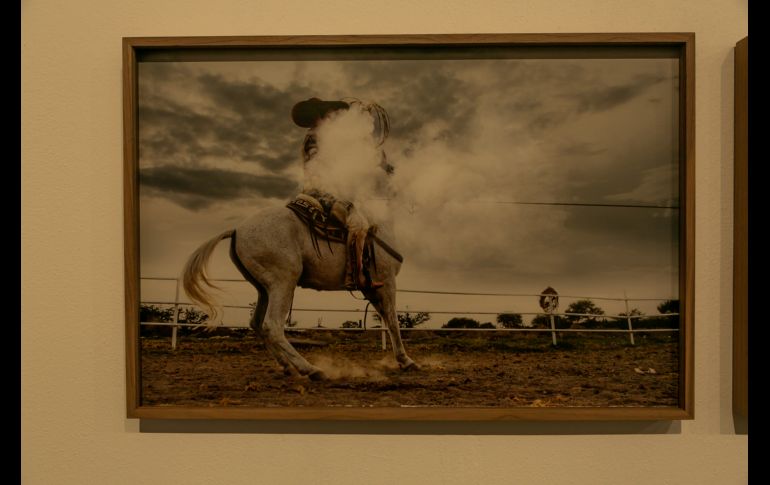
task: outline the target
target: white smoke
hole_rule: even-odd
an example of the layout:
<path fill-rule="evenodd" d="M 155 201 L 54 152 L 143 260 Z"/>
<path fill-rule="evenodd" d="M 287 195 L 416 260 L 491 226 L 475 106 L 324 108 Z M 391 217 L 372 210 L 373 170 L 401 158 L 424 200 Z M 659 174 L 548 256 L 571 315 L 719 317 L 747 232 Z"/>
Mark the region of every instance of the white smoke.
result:
<path fill-rule="evenodd" d="M 483 127 L 475 143 L 467 144 L 464 150 L 452 149 L 448 140 L 440 135 L 449 128 L 440 121 L 427 125 L 416 134 L 421 141 L 407 155 L 387 157 L 395 166 L 395 174 L 387 177 L 382 166 L 382 150 L 388 151 L 389 142 L 379 147 L 373 133 L 374 121 L 369 112 L 354 103 L 349 110 L 334 112 L 316 127 L 318 153 L 305 164 L 305 190 L 317 189 L 353 203 L 371 224 L 393 218 L 396 228 L 396 245 L 412 265 L 425 268 L 465 271 L 469 268 L 496 267 L 528 264 L 527 271 L 540 271 L 532 263 L 536 258 L 511 251 L 512 247 L 533 247 L 539 245 L 527 240 L 544 230 L 551 231 L 562 223 L 562 216 L 533 219 L 531 210 L 523 213 L 519 207 L 490 205 L 490 201 L 511 198 L 511 194 L 534 189 L 522 184 L 521 180 L 532 180 L 532 175 L 522 172 L 533 169 L 531 164 L 516 162 L 518 156 L 526 159 L 533 156 L 532 147 L 522 144 L 517 152 L 500 150 L 500 143 L 507 143 L 506 135 L 493 122 Z M 390 190 L 382 191 L 382 181 L 387 181 Z M 501 159 L 501 151 L 508 155 Z"/>
<path fill-rule="evenodd" d="M 393 185 L 398 195 L 394 206 L 398 244 L 412 268 L 404 267 L 405 277 L 415 265 L 441 278 L 441 288 L 478 288 L 481 283 L 511 288 L 519 284 L 513 281 L 524 273 L 537 274 L 562 265 L 564 260 L 558 251 L 548 252 L 549 246 L 559 241 L 545 235 L 558 234 L 565 216 L 564 212 L 552 209 L 548 212 L 539 207 L 524 207 L 509 203 L 518 199 L 540 200 L 549 198 L 550 194 L 541 191 L 540 178 L 533 172 L 543 167 L 532 161 L 545 159 L 541 148 L 530 142 L 510 143 L 511 125 L 484 118 L 478 121 L 479 130 L 467 134 L 460 147 L 449 138 L 440 135 L 450 130 L 440 120 L 431 123 L 415 135 L 419 141 L 406 155 L 391 158 L 395 167 Z M 559 184 L 559 180 L 550 179 L 550 183 Z"/>
<path fill-rule="evenodd" d="M 382 196 L 378 191 L 386 176 L 381 165 L 382 150 L 377 145 L 373 132 L 374 120 L 370 113 L 360 108 L 358 104 L 353 104 L 350 109 L 331 113 L 316 129 L 318 152 L 305 165 L 305 190 L 315 189 L 332 194 L 338 199 L 351 202 L 364 214 L 377 212 L 380 205 L 374 201 Z"/>

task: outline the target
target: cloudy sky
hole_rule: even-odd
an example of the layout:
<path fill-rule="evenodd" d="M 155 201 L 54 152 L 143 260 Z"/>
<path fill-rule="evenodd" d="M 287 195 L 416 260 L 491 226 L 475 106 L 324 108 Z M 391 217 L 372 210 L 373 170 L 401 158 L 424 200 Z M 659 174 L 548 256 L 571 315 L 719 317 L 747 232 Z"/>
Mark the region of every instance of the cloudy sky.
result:
<path fill-rule="evenodd" d="M 264 205 L 283 205 L 301 189 L 303 173 L 300 149 L 305 130 L 292 124 L 290 112 L 295 102 L 315 96 L 327 100 L 352 97 L 381 104 L 390 114 L 392 131 L 384 147 L 394 167 L 396 246 L 406 259 L 397 284 L 402 289 L 481 292 L 538 293 L 550 284 L 563 295 L 656 298 L 677 298 L 678 290 L 677 59 L 616 59 L 291 60 L 207 62 L 142 62 L 139 66 L 139 113 L 141 276 L 178 276 L 188 255 L 202 242 L 236 224 Z M 399 293 L 399 309 L 463 311 L 536 311 L 536 298 L 448 297 Z M 298 290 L 295 308 L 363 308 L 363 304 L 344 292 L 329 294 Z M 210 265 L 212 277 L 241 278 L 227 258 L 227 244 L 221 244 Z M 246 284 L 229 284 L 224 301 L 243 305 L 256 297 Z M 173 298 L 173 285 L 144 282 L 143 299 Z M 299 312 L 293 318 L 315 325 L 320 313 Z M 324 314 L 329 326 L 360 315 Z M 654 302 L 631 304 L 654 313 Z M 433 325 L 442 323 L 452 315 L 434 315 Z M 624 310 L 602 302 L 608 313 Z"/>

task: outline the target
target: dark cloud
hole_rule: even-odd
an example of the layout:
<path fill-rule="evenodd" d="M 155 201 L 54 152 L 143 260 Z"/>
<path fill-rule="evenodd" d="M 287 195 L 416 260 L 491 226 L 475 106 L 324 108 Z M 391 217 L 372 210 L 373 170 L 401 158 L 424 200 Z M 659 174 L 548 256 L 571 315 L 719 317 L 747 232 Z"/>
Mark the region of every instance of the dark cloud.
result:
<path fill-rule="evenodd" d="M 557 111 L 550 111 L 533 114 L 530 121 L 527 126 L 528 132 L 534 135 L 540 134 L 549 131 L 565 121 L 566 119 L 565 113 Z"/>
<path fill-rule="evenodd" d="M 203 93 L 210 97 L 213 102 L 221 108 L 229 110 L 239 114 L 243 119 L 254 121 L 262 119 L 272 123 L 288 118 L 292 104 L 292 100 L 286 100 L 286 93 L 270 85 L 264 83 L 257 79 L 253 79 L 248 82 L 229 80 L 220 75 L 210 74 L 200 74 L 197 79 Z"/>
<path fill-rule="evenodd" d="M 467 138 L 471 133 L 477 108 L 475 100 L 479 93 L 478 88 L 462 80 L 450 61 L 435 61 L 430 63 L 415 61 L 403 61 L 398 63 L 371 63 L 346 66 L 346 72 L 351 78 L 353 90 L 370 93 L 388 112 L 392 120 L 391 137 L 405 141 L 404 149 L 421 141 L 417 138 L 421 129 L 431 123 L 441 122 L 447 126 L 439 135 L 451 147 L 461 149 L 469 145 Z"/>
<path fill-rule="evenodd" d="M 529 98 L 524 99 L 516 99 L 509 104 L 509 109 L 514 113 L 520 114 L 529 113 L 541 109 L 543 106 L 543 101 Z"/>
<path fill-rule="evenodd" d="M 169 161 L 191 167 L 201 166 L 205 159 L 211 157 L 223 158 L 229 161 L 255 163 L 274 173 L 280 173 L 295 163 L 299 163 L 299 146 L 304 135 L 303 130 L 293 125 L 290 118 L 291 108 L 296 101 L 308 95 L 307 90 L 294 84 L 283 92 L 256 79 L 251 82 L 242 82 L 211 74 L 193 74 L 180 67 L 176 69 L 186 72 L 187 76 L 173 75 L 174 66 L 165 66 L 161 69 L 145 70 L 143 82 L 145 89 L 140 91 L 139 108 L 139 139 L 140 159 L 143 166 Z M 162 94 L 161 88 L 166 81 L 174 81 L 173 92 L 181 93 L 188 92 L 195 93 L 200 98 L 195 102 L 177 101 L 170 96 Z"/>
<path fill-rule="evenodd" d="M 259 175 L 215 169 L 188 168 L 170 165 L 142 168 L 139 173 L 142 190 L 148 189 L 149 194 L 170 199 L 192 210 L 199 210 L 219 201 L 233 200 L 238 198 L 259 196 L 267 198 L 287 198 L 295 193 L 299 187 L 295 180 L 272 175 Z"/>
<path fill-rule="evenodd" d="M 577 104 L 576 108 L 578 113 L 597 112 L 608 110 L 624 103 L 642 94 L 650 87 L 665 80 L 664 76 L 650 75 L 638 75 L 630 82 L 625 84 L 613 86 L 603 86 L 591 87 L 582 91 L 569 94 L 570 97 L 574 97 Z"/>
<path fill-rule="evenodd" d="M 586 278 L 615 271 L 630 271 L 626 276 L 630 282 L 639 275 L 668 268 L 676 268 L 678 210 L 647 209 L 572 207 L 542 207 L 531 207 L 512 213 L 506 223 L 500 224 L 500 218 L 481 213 L 476 220 L 463 222 L 466 226 L 471 225 L 480 237 L 474 238 L 455 234 L 450 230 L 438 231 L 432 221 L 425 221 L 425 232 L 451 234 L 446 239 L 426 241 L 407 236 L 401 230 L 398 243 L 411 264 L 429 271 L 441 271 L 445 268 L 476 273 L 487 278 L 496 273 L 520 276 L 527 274 L 542 276 L 546 274 L 569 275 Z M 551 219 L 562 220 L 557 224 L 542 224 L 540 219 Z"/>
<path fill-rule="evenodd" d="M 211 132 L 211 119 L 203 115 L 196 113 L 190 109 L 165 100 L 145 100 L 139 104 L 138 114 L 139 124 L 139 153 L 140 159 L 152 159 L 156 158 L 182 160 L 188 160 L 195 157 L 201 157 L 207 154 L 208 150 L 199 143 L 204 139 L 204 134 Z"/>
<path fill-rule="evenodd" d="M 602 154 L 594 156 L 575 157 L 570 161 L 565 157 L 564 171 L 569 175 L 560 190 L 562 201 L 580 203 L 624 203 L 635 204 L 676 205 L 677 194 L 676 181 L 677 174 L 673 167 L 659 164 L 671 156 L 659 147 L 650 145 L 637 151 L 622 152 L 606 157 Z M 655 181 L 659 187 L 654 196 L 649 194 L 643 199 L 628 197 L 619 198 L 617 194 L 632 193 L 646 182 L 649 170 L 654 167 L 669 169 Z"/>
<path fill-rule="evenodd" d="M 247 155 L 242 158 L 246 161 L 259 163 L 262 166 L 274 172 L 278 172 L 298 161 L 298 157 L 299 149 L 297 149 L 274 155 L 276 156 Z"/>
<path fill-rule="evenodd" d="M 562 252 L 569 255 L 569 271 L 588 274 L 602 271 L 624 269 L 631 271 L 636 269 L 648 271 L 652 268 L 676 268 L 678 237 L 679 210 L 666 209 L 634 209 L 607 207 L 598 208 L 575 207 L 568 210 L 568 216 L 564 223 L 563 240 L 560 247 Z"/>
<path fill-rule="evenodd" d="M 572 157 L 589 157 L 598 155 L 606 152 L 607 148 L 600 148 L 595 145 L 597 144 L 586 142 L 566 142 L 561 144 L 560 144 L 558 148 L 560 155 Z"/>
<path fill-rule="evenodd" d="M 534 63 L 523 61 L 510 61 L 511 65 L 503 69 L 494 69 L 488 81 L 489 88 L 499 100 L 498 109 L 516 119 L 528 119 L 526 129 L 520 133 L 512 133 L 510 137 L 528 139 L 546 137 L 553 130 L 584 115 L 606 111 L 630 101 L 644 94 L 651 87 L 670 78 L 656 73 L 646 73 L 630 76 L 628 81 L 613 85 L 604 78 L 604 74 L 589 62 L 573 61 L 559 61 Z"/>
<path fill-rule="evenodd" d="M 578 80 L 586 77 L 586 68 L 580 64 L 560 63 L 536 63 L 521 61 L 510 61 L 505 68 L 490 68 L 489 90 L 493 93 L 496 99 L 494 109 L 514 120 L 526 120 L 525 129 L 510 132 L 511 139 L 517 139 L 525 142 L 547 136 L 552 130 L 569 121 L 576 115 L 575 98 L 567 97 L 563 99 L 553 93 L 573 89 Z"/>
<path fill-rule="evenodd" d="M 676 225 L 678 218 L 678 210 L 672 209 L 627 208 L 611 207 L 575 207 L 568 210 L 568 216 L 564 223 L 564 228 L 569 231 L 584 234 L 592 234 L 591 239 L 601 240 L 614 244 L 632 245 L 660 241 L 666 241 L 671 237 L 672 229 Z"/>

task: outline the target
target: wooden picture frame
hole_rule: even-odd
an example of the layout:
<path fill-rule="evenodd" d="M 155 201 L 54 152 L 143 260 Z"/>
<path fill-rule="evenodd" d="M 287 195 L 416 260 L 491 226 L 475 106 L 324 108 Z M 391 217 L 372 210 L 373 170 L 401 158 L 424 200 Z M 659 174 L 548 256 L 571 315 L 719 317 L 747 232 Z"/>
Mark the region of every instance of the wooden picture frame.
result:
<path fill-rule="evenodd" d="M 735 50 L 734 157 L 734 270 L 733 293 L 734 304 L 733 311 L 733 413 L 748 419 L 748 359 L 749 291 L 749 244 L 748 240 L 749 228 L 748 192 L 749 188 L 748 135 L 748 36 L 736 43 Z"/>
<path fill-rule="evenodd" d="M 695 35 L 691 33 L 588 33 L 582 34 L 500 34 L 210 37 L 151 37 L 123 39 L 124 173 L 126 344 L 127 417 L 144 419 L 371 420 L 435 420 L 458 421 L 513 420 L 669 420 L 692 419 L 694 415 L 693 383 L 695 168 L 694 59 Z M 330 55 L 335 59 L 440 59 L 446 56 L 453 59 L 669 59 L 673 66 L 678 84 L 674 91 L 676 118 L 673 122 L 676 144 L 672 158 L 675 170 L 674 190 L 677 194 L 674 260 L 674 284 L 679 302 L 679 324 L 675 331 L 675 403 L 670 405 L 638 406 L 544 406 L 441 406 L 419 405 L 381 406 L 294 406 L 210 405 L 148 404 L 143 397 L 142 343 L 140 339 L 140 307 L 143 285 L 141 267 L 143 241 L 154 234 L 140 233 L 141 187 L 148 179 L 140 177 L 140 137 L 147 131 L 140 113 L 140 66 L 153 62 L 237 61 L 275 59 L 328 59 Z M 542 330 L 547 336 L 565 335 L 569 328 L 556 331 L 551 317 L 551 329 Z M 628 99 L 627 92 L 622 86 L 612 91 L 612 97 Z M 631 329 L 632 313 L 627 305 L 625 314 L 632 343 L 634 333 Z M 636 367 L 637 374 L 655 374 L 654 368 Z M 592 101 L 588 100 L 581 110 L 590 110 Z M 173 303 L 178 307 L 178 294 Z M 309 389 L 303 385 L 298 392 Z"/>

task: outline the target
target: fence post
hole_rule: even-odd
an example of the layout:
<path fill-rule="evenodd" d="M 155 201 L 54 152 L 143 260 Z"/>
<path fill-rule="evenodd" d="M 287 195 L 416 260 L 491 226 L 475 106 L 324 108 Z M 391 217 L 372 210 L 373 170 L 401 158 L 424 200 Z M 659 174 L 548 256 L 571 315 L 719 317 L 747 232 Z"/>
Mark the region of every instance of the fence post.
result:
<path fill-rule="evenodd" d="M 177 278 L 176 283 L 174 303 L 174 310 L 173 323 L 175 324 L 172 328 L 171 344 L 172 350 L 176 350 L 177 344 L 178 325 L 175 325 L 178 323 L 179 311 L 179 285 L 180 281 Z"/>
<path fill-rule="evenodd" d="M 627 322 L 629 332 L 630 340 L 631 345 L 635 345 L 634 333 L 633 332 L 632 320 L 629 308 L 628 300 L 627 295 L 624 289 L 624 301 L 626 310 Z"/>
<path fill-rule="evenodd" d="M 381 333 L 381 343 L 382 349 L 384 352 L 387 348 L 386 330 L 384 328 Z"/>
<path fill-rule="evenodd" d="M 556 330 L 555 323 L 555 319 L 553 313 L 549 309 L 550 324 L 552 332 L 552 343 L 555 347 L 557 344 Z"/>

